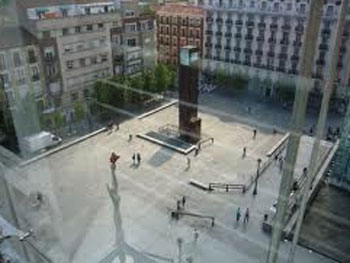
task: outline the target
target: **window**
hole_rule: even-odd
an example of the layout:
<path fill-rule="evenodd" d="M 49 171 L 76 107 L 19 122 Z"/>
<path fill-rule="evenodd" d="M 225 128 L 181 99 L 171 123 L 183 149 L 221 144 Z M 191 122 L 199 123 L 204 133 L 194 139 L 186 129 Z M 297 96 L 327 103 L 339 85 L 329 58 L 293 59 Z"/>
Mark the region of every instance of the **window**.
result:
<path fill-rule="evenodd" d="M 99 44 L 100 46 L 104 46 L 106 43 L 106 39 L 99 39 Z"/>
<path fill-rule="evenodd" d="M 22 62 L 21 60 L 20 53 L 18 52 L 14 52 L 13 55 L 13 62 L 15 67 L 17 67 L 21 66 Z"/>
<path fill-rule="evenodd" d="M 80 33 L 81 31 L 81 27 L 80 26 L 76 26 L 75 29 L 75 33 Z"/>
<path fill-rule="evenodd" d="M 287 3 L 287 11 L 291 11 L 292 9 L 292 3 Z"/>
<path fill-rule="evenodd" d="M 43 31 L 43 38 L 50 38 L 51 36 L 51 32 L 49 31 Z"/>
<path fill-rule="evenodd" d="M 98 57 L 95 56 L 91 57 L 91 64 L 97 64 L 98 62 L 97 63 L 97 58 Z"/>
<path fill-rule="evenodd" d="M 68 15 L 68 10 L 64 8 L 62 8 L 61 11 L 62 17 L 67 17 Z"/>
<path fill-rule="evenodd" d="M 107 59 L 107 54 L 103 54 L 102 56 L 101 54 L 101 61 L 103 62 L 107 62 L 108 58 Z"/>
<path fill-rule="evenodd" d="M 274 3 L 274 11 L 279 11 L 279 3 Z"/>
<path fill-rule="evenodd" d="M 306 4 L 300 4 L 300 10 L 298 10 L 302 13 L 305 13 L 306 9 Z"/>
<path fill-rule="evenodd" d="M 37 61 L 34 50 L 33 49 L 29 49 L 28 52 L 28 61 L 30 64 L 34 63 L 38 62 Z"/>
<path fill-rule="evenodd" d="M 79 58 L 79 63 L 81 67 L 85 67 L 86 65 L 86 59 L 85 58 L 81 58 L 80 60 Z"/>
<path fill-rule="evenodd" d="M 90 15 L 91 13 L 91 9 L 88 7 L 86 7 L 85 10 L 85 14 Z"/>
<path fill-rule="evenodd" d="M 62 35 L 64 36 L 69 34 L 69 32 L 68 28 L 63 28 L 62 31 Z"/>
<path fill-rule="evenodd" d="M 39 70 L 37 66 L 33 66 L 32 68 L 31 66 L 32 76 L 31 74 L 32 80 L 33 82 L 34 80 L 34 82 L 39 80 L 40 79 Z"/>
<path fill-rule="evenodd" d="M 63 48 L 65 53 L 73 51 L 72 50 L 72 49 L 71 45 L 64 45 Z"/>
<path fill-rule="evenodd" d="M 261 7 L 262 10 L 266 10 L 267 8 L 267 3 L 266 2 L 262 2 Z"/>
<path fill-rule="evenodd" d="M 87 25 L 86 27 L 86 31 L 90 32 L 93 31 L 93 25 Z"/>
<path fill-rule="evenodd" d="M 26 84 L 26 79 L 25 74 L 23 69 L 20 69 L 16 71 L 16 80 L 19 85 L 22 85 Z"/>
<path fill-rule="evenodd" d="M 130 39 L 128 39 L 127 42 L 127 46 L 136 46 L 136 39 L 134 38 Z"/>
<path fill-rule="evenodd" d="M 0 56 L 0 71 L 2 70 L 6 70 L 7 68 L 7 66 L 5 54 L 1 53 Z"/>
<path fill-rule="evenodd" d="M 135 15 L 135 12 L 132 10 L 126 10 L 125 15 L 127 17 L 131 17 Z"/>
<path fill-rule="evenodd" d="M 79 93 L 75 92 L 71 94 L 71 100 L 72 102 L 76 102 L 78 99 L 78 94 Z"/>
<path fill-rule="evenodd" d="M 73 69 L 74 67 L 74 62 L 71 60 L 70 60 L 66 62 L 66 65 L 67 69 Z"/>
<path fill-rule="evenodd" d="M 103 23 L 99 23 L 98 26 L 99 29 L 103 29 L 104 28 L 104 24 Z"/>

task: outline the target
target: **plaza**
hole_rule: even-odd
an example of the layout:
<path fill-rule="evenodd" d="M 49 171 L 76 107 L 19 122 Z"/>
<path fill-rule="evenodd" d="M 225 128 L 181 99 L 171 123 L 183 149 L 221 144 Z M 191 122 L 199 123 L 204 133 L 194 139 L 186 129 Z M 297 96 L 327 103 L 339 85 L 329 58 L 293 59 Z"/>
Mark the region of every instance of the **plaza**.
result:
<path fill-rule="evenodd" d="M 38 191 L 44 195 L 42 207 L 33 209 L 23 195 L 15 194 L 18 215 L 24 228 L 32 228 L 37 234 L 36 242 L 48 256 L 61 262 L 114 262 L 119 250 L 115 246 L 116 235 L 113 220 L 113 206 L 105 186 L 111 182 L 109 158 L 112 151 L 121 156 L 117 163 L 116 172 L 119 186 L 120 204 L 120 212 L 125 238 L 127 253 L 133 257 L 134 262 L 177 262 L 192 258 L 194 262 L 247 262 L 265 262 L 270 236 L 263 233 L 262 228 L 263 216 L 277 198 L 281 174 L 279 166 L 274 163 L 270 164 L 259 179 L 258 194 L 253 197 L 251 188 L 244 194 L 240 191 L 219 191 L 207 192 L 188 184 L 192 178 L 205 184 L 210 182 L 225 183 L 244 183 L 256 173 L 257 159 L 261 158 L 263 163 L 267 161 L 266 154 L 285 136 L 284 132 L 272 133 L 275 126 L 267 124 L 263 119 L 259 122 L 242 114 L 235 115 L 236 110 L 227 104 L 223 115 L 219 110 L 225 103 L 214 96 L 207 96 L 204 103 L 200 104 L 199 115 L 202 120 L 202 132 L 214 138 L 214 144 L 207 143 L 195 157 L 193 153 L 185 155 L 136 137 L 129 141 L 129 134 L 135 135 L 155 130 L 167 124 L 177 124 L 177 105 L 171 106 L 141 119 L 136 117 L 119 125 L 120 129 L 111 133 L 104 132 L 65 149 L 49 155 L 39 160 L 8 171 L 7 178 L 15 187 L 27 197 Z M 186 196 L 185 211 L 215 217 L 215 227 L 206 219 L 183 216 L 177 221 L 171 219 L 170 214 L 176 207 L 176 202 Z M 300 174 L 307 164 L 311 151 L 312 139 L 304 135 L 299 152 L 296 174 Z M 316 253 L 311 253 L 306 249 L 298 247 L 296 258 L 296 262 L 334 262 Z M 247 225 L 235 224 L 235 213 L 239 206 L 243 213 L 248 206 L 250 210 L 250 221 Z M 289 243 L 281 245 L 280 254 L 281 263 L 285 259 Z M 141 164 L 137 166 L 133 165 L 132 157 L 134 153 L 141 153 Z M 198 241 L 194 241 L 193 230 L 198 229 L 199 236 Z M 247 147 L 247 157 L 242 158 L 243 147 Z M 187 157 L 191 158 L 191 167 L 187 168 Z M 257 129 L 257 137 L 253 139 L 253 129 Z M 324 149 L 331 147 L 328 143 L 323 143 Z"/>

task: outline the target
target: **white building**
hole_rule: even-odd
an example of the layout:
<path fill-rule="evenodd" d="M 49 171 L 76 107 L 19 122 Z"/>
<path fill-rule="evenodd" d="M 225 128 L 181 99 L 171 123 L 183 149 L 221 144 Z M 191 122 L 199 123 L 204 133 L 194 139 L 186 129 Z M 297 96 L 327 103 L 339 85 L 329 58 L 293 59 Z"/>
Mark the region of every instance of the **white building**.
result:
<path fill-rule="evenodd" d="M 300 58 L 309 10 L 309 0 L 203 0 L 201 4 L 207 12 L 207 17 L 205 25 L 204 52 L 203 68 L 207 70 L 220 69 L 229 73 L 245 74 L 258 80 L 253 87 L 266 96 L 273 96 L 275 92 L 273 83 L 282 81 L 293 83 L 295 79 L 295 75 L 299 73 Z M 331 52 L 333 48 L 336 20 L 339 13 L 341 0 L 327 0 L 324 6 L 323 19 L 318 40 L 318 50 L 315 60 L 313 76 L 316 81 L 315 86 L 319 86 L 319 81 L 325 79 L 329 70 Z M 338 64 L 338 79 L 337 98 L 344 98 L 348 91 L 346 87 L 349 83 L 350 71 L 350 63 L 345 63 L 350 60 L 350 48 L 349 44 L 350 30 L 349 16 L 344 29 L 341 51 Z"/>

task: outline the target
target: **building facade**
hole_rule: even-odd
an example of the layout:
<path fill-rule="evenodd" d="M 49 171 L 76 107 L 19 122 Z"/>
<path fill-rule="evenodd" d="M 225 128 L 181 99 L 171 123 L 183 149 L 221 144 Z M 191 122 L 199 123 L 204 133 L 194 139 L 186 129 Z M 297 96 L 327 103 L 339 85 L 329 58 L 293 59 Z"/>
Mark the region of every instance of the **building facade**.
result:
<path fill-rule="evenodd" d="M 205 11 L 200 7 L 187 5 L 180 3 L 175 4 L 165 4 L 159 7 L 157 11 L 157 41 L 158 61 L 167 64 L 178 65 L 178 56 L 180 48 L 181 47 L 189 45 L 197 47 L 201 57 L 203 54 L 203 31 L 205 19 Z"/>
<path fill-rule="evenodd" d="M 1 88 L 4 89 L 9 106 L 14 110 L 16 106 L 16 101 L 20 103 L 23 100 L 28 96 L 32 96 L 36 102 L 40 107 L 44 107 L 44 95 L 42 77 L 43 73 L 42 66 L 40 59 L 40 51 L 36 41 L 31 35 L 17 27 L 12 26 L 0 28 L 0 35 L 5 37 L 0 40 L 0 68 Z"/>
<path fill-rule="evenodd" d="M 20 25 L 33 35 L 37 39 L 44 68 L 46 91 L 55 109 L 64 110 L 68 118 L 72 115 L 71 108 L 75 102 L 84 100 L 89 94 L 96 79 L 111 76 L 113 72 L 112 61 L 111 35 L 110 32 L 114 22 L 120 20 L 120 14 L 116 10 L 114 2 L 102 0 L 87 0 L 77 1 L 71 0 L 53 1 L 37 0 L 35 1 L 17 0 L 17 9 Z"/>
<path fill-rule="evenodd" d="M 245 74 L 256 81 L 254 87 L 259 89 L 265 96 L 273 96 L 276 92 L 274 83 L 282 81 L 294 83 L 295 77 L 299 72 L 301 51 L 303 47 L 303 43 L 309 9 L 309 0 L 273 0 L 269 1 L 263 0 L 204 0 L 200 3 L 207 13 L 205 25 L 205 44 L 203 68 L 209 71 L 220 69 L 229 73 Z M 329 0 L 325 2 L 321 28 L 318 39 L 318 49 L 314 64 L 313 76 L 315 80 L 315 89 L 319 91 L 320 81 L 326 79 L 328 74 L 336 30 L 332 30 L 336 25 L 341 2 L 337 0 Z M 344 62 L 350 60 L 350 48 L 349 44 L 350 30 L 350 21 L 348 16 L 344 30 L 341 49 L 337 67 L 338 71 L 336 96 L 340 98 L 346 97 L 348 92 L 347 88 L 350 78 L 350 66 Z M 260 83 L 267 83 L 267 85 L 259 87 Z"/>
<path fill-rule="evenodd" d="M 154 68 L 156 61 L 156 50 L 155 27 L 155 14 L 147 3 L 142 3 L 137 0 L 132 0 L 128 1 L 120 1 L 121 19 L 120 23 L 115 23 L 111 31 L 113 63 L 114 74 L 120 74 L 129 76 L 141 73 L 145 69 Z"/>

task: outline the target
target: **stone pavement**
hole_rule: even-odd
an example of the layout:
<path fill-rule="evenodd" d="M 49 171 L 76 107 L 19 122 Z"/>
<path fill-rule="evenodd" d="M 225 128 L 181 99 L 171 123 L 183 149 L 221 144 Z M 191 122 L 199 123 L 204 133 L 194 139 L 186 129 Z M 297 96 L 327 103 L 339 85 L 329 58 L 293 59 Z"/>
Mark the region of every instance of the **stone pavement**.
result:
<path fill-rule="evenodd" d="M 148 131 L 169 123 L 175 123 L 177 119 L 177 108 L 172 107 L 141 120 L 133 119 L 120 125 L 120 130 L 109 135 L 101 134 L 25 167 L 8 171 L 7 176 L 10 182 L 27 195 L 40 190 L 44 195 L 44 204 L 39 216 L 37 211 L 25 206 L 19 212 L 22 223 L 33 228 L 39 244 L 46 249 L 48 254 L 53 258 L 64 256 L 68 262 L 80 263 L 101 262 L 113 251 L 115 236 L 112 205 L 106 190 L 106 184 L 110 182 L 109 156 L 112 150 L 121 156 L 117 169 L 117 174 L 121 199 L 121 214 L 127 244 L 141 253 L 148 253 L 174 259 L 178 257 L 177 237 L 184 239 L 182 258 L 193 257 L 195 262 L 244 262 L 264 262 L 270 238 L 262 232 L 261 225 L 264 213 L 277 197 L 280 178 L 278 165 L 271 165 L 259 180 L 258 195 L 254 198 L 250 190 L 244 196 L 240 193 L 208 193 L 188 185 L 190 178 L 238 182 L 242 176 L 256 171 L 256 160 L 264 156 L 283 135 L 273 135 L 270 128 L 258 123 L 251 127 L 237 122 L 236 118 L 230 116 L 229 105 L 223 116 L 201 112 L 200 116 L 203 120 L 203 131 L 215 138 L 215 143 L 203 148 L 198 157 L 191 157 L 193 161 L 190 169 L 186 171 L 186 157 L 182 155 L 135 137 L 132 141 L 128 142 L 129 135 Z M 209 221 L 184 217 L 177 222 L 171 221 L 170 210 L 176 208 L 176 203 L 184 194 L 187 198 L 186 210 L 202 214 L 216 216 L 216 225 L 211 229 Z M 333 262 L 322 256 L 298 248 L 296 262 Z M 246 229 L 241 223 L 236 227 L 234 220 L 237 207 L 241 207 L 243 213 L 246 207 L 251 209 L 251 219 Z M 134 152 L 141 152 L 142 161 L 139 167 L 133 166 L 131 157 Z M 195 227 L 199 232 L 199 241 L 194 245 L 192 232 Z M 302 170 L 306 158 L 303 154 L 299 158 L 298 170 Z M 243 162 L 241 158 L 243 146 L 248 146 L 247 157 Z M 252 139 L 253 126 L 259 130 L 256 141 Z M 281 246 L 282 257 L 285 254 L 288 244 Z M 17 201 L 22 203 L 21 196 L 17 195 Z M 306 142 L 301 149 L 309 146 Z"/>

